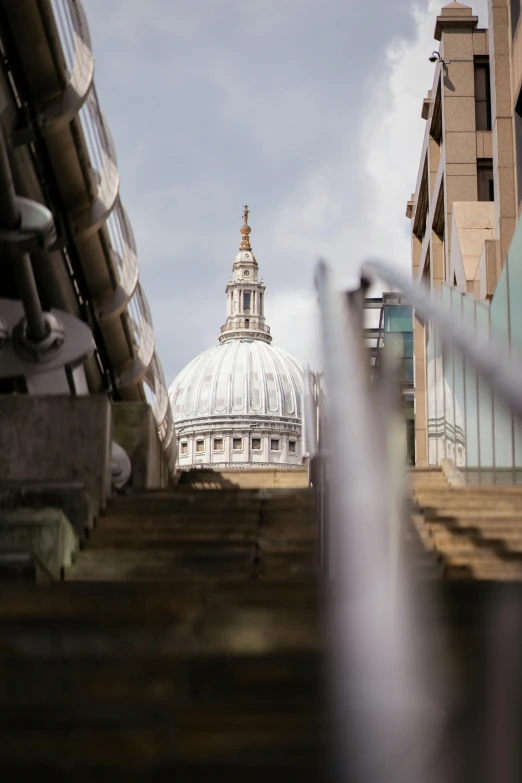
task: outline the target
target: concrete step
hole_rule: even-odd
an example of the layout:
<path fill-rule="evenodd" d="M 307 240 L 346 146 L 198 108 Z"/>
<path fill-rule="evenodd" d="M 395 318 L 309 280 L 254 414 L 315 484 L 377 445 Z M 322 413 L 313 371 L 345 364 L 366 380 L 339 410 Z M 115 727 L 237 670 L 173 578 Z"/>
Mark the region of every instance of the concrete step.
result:
<path fill-rule="evenodd" d="M 317 528 L 312 494 L 306 489 L 192 491 L 184 493 L 141 493 L 112 500 L 72 566 L 66 569 L 65 582 L 39 586 L 17 583 L 0 592 L 0 698 L 5 709 L 0 717 L 0 768 L 6 780 L 48 773 L 53 780 L 141 780 L 204 780 L 253 783 L 298 780 L 311 783 L 327 779 L 319 759 L 324 746 L 322 694 L 323 647 L 316 559 Z"/>
<path fill-rule="evenodd" d="M 194 470 L 183 472 L 177 486 L 179 491 L 183 492 L 186 488 L 196 488 L 200 490 L 214 490 L 219 487 L 225 489 L 235 488 L 240 489 L 302 488 L 306 488 L 308 484 L 308 472 L 306 468 L 284 469 L 252 469 L 244 469 L 220 471 Z"/>
<path fill-rule="evenodd" d="M 137 618 L 135 622 L 140 623 L 148 618 L 155 622 L 160 617 L 171 618 L 174 623 L 186 609 L 192 613 L 195 606 L 211 615 L 225 607 L 239 609 L 247 614 L 254 609 L 265 608 L 270 611 L 290 606 L 292 611 L 299 606 L 313 612 L 318 605 L 317 587 L 313 581 L 306 585 L 297 585 L 287 582 L 265 584 L 249 580 L 238 592 L 237 587 L 218 582 L 210 582 L 205 585 L 192 582 L 179 582 L 173 590 L 166 590 L 156 584 L 139 584 L 131 582 L 116 584 L 105 583 L 91 584 L 58 583 L 40 586 L 36 590 L 32 585 L 18 584 L 4 585 L 0 594 L 0 621 L 18 619 L 22 620 L 80 619 L 92 616 L 110 621 L 119 615 L 123 619 Z"/>

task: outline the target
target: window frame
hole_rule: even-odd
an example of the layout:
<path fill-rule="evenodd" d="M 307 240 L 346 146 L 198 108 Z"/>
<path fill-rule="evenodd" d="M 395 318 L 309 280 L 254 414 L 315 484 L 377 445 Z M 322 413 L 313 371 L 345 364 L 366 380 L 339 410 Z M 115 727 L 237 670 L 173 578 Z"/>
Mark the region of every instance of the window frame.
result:
<path fill-rule="evenodd" d="M 262 450 L 262 446 L 261 437 L 257 436 L 251 438 L 251 450 L 254 451 L 260 451 Z M 255 441 L 259 442 L 259 446 L 254 446 L 254 441 Z"/>
<path fill-rule="evenodd" d="M 196 442 L 196 453 L 204 453 L 205 451 L 205 440 L 203 439 L 197 439 Z M 198 448 L 201 444 L 202 448 Z"/>
<path fill-rule="evenodd" d="M 280 452 L 281 450 L 281 439 L 279 438 L 270 438 L 270 451 L 276 452 Z M 273 447 L 273 443 L 277 443 L 277 447 Z"/>
<path fill-rule="evenodd" d="M 222 437 L 214 437 L 213 440 L 213 445 L 212 443 L 213 449 L 211 449 L 215 452 L 219 452 L 224 451 L 224 438 Z M 221 442 L 221 446 L 217 448 L 216 444 L 217 440 Z"/>
<path fill-rule="evenodd" d="M 232 450 L 235 451 L 242 451 L 243 449 L 243 437 L 232 437 Z M 239 440 L 240 444 L 241 445 L 235 447 L 234 442 Z"/>

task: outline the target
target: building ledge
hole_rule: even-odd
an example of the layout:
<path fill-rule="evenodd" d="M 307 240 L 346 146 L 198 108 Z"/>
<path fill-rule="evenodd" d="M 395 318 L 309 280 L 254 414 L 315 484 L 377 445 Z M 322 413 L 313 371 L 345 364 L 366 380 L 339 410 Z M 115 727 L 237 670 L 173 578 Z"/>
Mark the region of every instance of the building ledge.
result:
<path fill-rule="evenodd" d="M 476 28 L 478 24 L 478 16 L 473 15 L 471 8 L 459 3 L 452 3 L 442 9 L 441 15 L 437 17 L 434 35 L 435 40 L 441 41 L 443 32 L 448 30 L 463 29 L 468 29 L 472 30 Z"/>

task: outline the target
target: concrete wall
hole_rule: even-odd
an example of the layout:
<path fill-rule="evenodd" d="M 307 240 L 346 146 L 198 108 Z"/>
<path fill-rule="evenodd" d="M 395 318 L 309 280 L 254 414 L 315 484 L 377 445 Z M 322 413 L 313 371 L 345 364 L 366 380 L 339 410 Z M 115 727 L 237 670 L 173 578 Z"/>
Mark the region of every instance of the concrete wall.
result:
<path fill-rule="evenodd" d="M 155 420 L 150 406 L 146 403 L 119 402 L 112 405 L 113 439 L 126 451 L 131 461 L 132 468 L 131 485 L 135 490 L 162 488 L 169 486 L 169 473 L 163 450 L 159 439 Z"/>
<path fill-rule="evenodd" d="M 8 395 L 0 397 L 0 481 L 80 481 L 84 483 L 96 516 L 105 505 L 110 492 L 110 461 L 111 419 L 110 403 L 106 395 L 93 395 L 80 397 L 60 396 L 39 397 L 23 395 Z"/>

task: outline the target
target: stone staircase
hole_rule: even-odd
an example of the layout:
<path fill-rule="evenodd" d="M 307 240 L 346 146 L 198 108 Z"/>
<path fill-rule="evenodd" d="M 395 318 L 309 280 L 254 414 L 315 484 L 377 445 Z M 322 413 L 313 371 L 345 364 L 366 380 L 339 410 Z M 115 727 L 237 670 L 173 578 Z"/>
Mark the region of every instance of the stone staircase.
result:
<path fill-rule="evenodd" d="M 424 546 L 425 551 L 434 553 L 446 579 L 517 581 L 522 579 L 522 486 L 450 486 L 441 470 L 416 470 L 411 473 L 413 509 L 412 518 L 414 526 Z"/>
<path fill-rule="evenodd" d="M 239 489 L 230 487 L 198 491 L 189 483 L 172 491 L 145 492 L 113 499 L 62 582 L 43 585 L 5 584 L 0 596 L 0 771 L 2 780 L 109 781 L 242 781 L 323 781 L 323 688 L 321 672 L 322 649 L 316 571 L 316 525 L 312 492 L 304 488 Z"/>
<path fill-rule="evenodd" d="M 246 470 L 226 470 L 218 472 L 210 470 L 195 469 L 183 472 L 178 485 L 179 489 L 212 489 L 235 488 L 247 489 L 304 488 L 308 487 L 308 468 L 297 467 L 289 469 L 281 468 L 275 470 L 250 468 Z"/>

